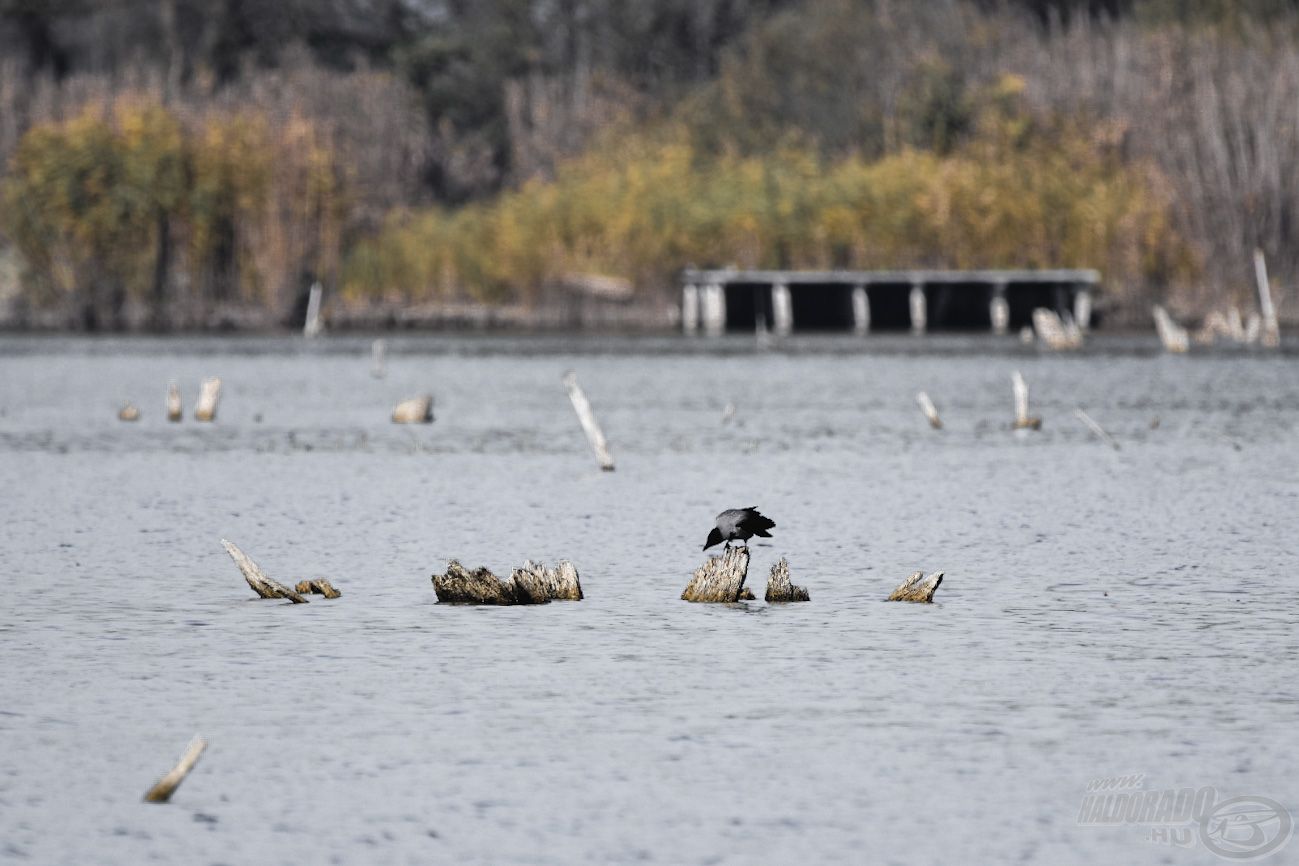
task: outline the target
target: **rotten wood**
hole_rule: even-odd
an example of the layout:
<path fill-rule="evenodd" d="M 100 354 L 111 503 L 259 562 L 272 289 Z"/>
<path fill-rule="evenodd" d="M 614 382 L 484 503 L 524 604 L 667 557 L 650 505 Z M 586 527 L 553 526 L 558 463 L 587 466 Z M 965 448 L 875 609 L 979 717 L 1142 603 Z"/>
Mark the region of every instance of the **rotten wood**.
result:
<path fill-rule="evenodd" d="M 166 414 L 168 422 L 180 422 L 183 418 L 183 409 L 180 392 L 176 383 L 171 381 L 168 386 L 168 391 L 166 401 Z"/>
<path fill-rule="evenodd" d="M 297 591 L 290 589 L 269 577 L 256 563 L 234 544 L 222 538 L 221 543 L 240 570 L 250 587 L 262 598 L 284 598 L 296 603 L 308 603 L 307 599 Z"/>
<path fill-rule="evenodd" d="M 681 595 L 681 599 L 692 602 L 713 602 L 728 603 L 740 600 L 743 590 L 750 558 L 747 547 L 733 547 L 724 551 L 721 556 L 710 557 L 695 571 L 691 580 Z"/>
<path fill-rule="evenodd" d="M 1017 370 L 1012 373 L 1012 384 L 1015 406 L 1015 418 L 1011 428 L 1015 430 L 1040 430 L 1042 423 L 1041 418 L 1030 416 L 1028 408 L 1028 386 L 1020 372 Z"/>
<path fill-rule="evenodd" d="M 432 405 L 433 401 L 432 396 L 427 394 L 400 402 L 394 407 L 391 418 L 392 422 L 405 424 L 418 423 L 431 423 L 433 419 Z"/>
<path fill-rule="evenodd" d="M 555 600 L 581 600 L 583 596 L 577 570 L 571 562 L 561 561 L 557 567 L 551 568 L 527 560 L 522 567 L 513 570 L 508 580 L 499 578 L 484 566 L 471 571 L 455 560 L 450 560 L 444 573 L 431 575 L 438 602 L 452 604 L 513 605 L 543 604 Z"/>
<path fill-rule="evenodd" d="M 580 423 L 603 471 L 614 471 L 615 465 L 605 437 L 596 419 L 588 399 L 578 383 L 574 372 L 568 371 L 562 379 Z"/>
<path fill-rule="evenodd" d="M 920 603 L 932 603 L 933 596 L 943 579 L 944 573 L 940 571 L 925 577 L 923 572 L 917 571 L 912 574 L 890 594 L 887 600 Z"/>
<path fill-rule="evenodd" d="M 121 407 L 118 413 L 119 420 L 126 422 L 134 422 L 139 420 L 140 414 L 139 410 L 133 403 L 127 403 Z"/>
<path fill-rule="evenodd" d="M 571 562 L 562 559 L 556 568 L 548 568 L 542 564 L 528 560 L 519 568 L 514 569 L 510 578 L 519 591 L 526 594 L 535 601 L 565 600 L 578 601 L 583 599 L 579 576 L 575 567 Z"/>
<path fill-rule="evenodd" d="M 810 596 L 806 588 L 793 585 L 790 580 L 789 567 L 786 558 L 782 557 L 772 568 L 768 579 L 765 596 L 765 601 L 769 603 L 798 602 L 810 601 Z"/>
<path fill-rule="evenodd" d="M 221 385 L 221 380 L 215 377 L 211 377 L 201 381 L 200 392 L 195 409 L 195 420 L 203 422 L 210 422 L 215 420 Z"/>
<path fill-rule="evenodd" d="M 334 587 L 328 580 L 320 579 L 298 581 L 295 587 L 296 592 L 303 595 L 310 594 L 316 594 L 324 596 L 327 599 L 334 599 L 341 596 L 341 592 Z"/>
<path fill-rule="evenodd" d="M 175 767 L 171 770 L 146 792 L 143 799 L 147 802 L 163 803 L 167 802 L 194 767 L 207 745 L 206 741 L 196 735 L 191 741 Z"/>
<path fill-rule="evenodd" d="M 1093 419 L 1082 408 L 1076 408 L 1074 413 L 1076 417 L 1096 435 L 1109 445 L 1115 450 L 1121 450 L 1121 446 L 1100 424 Z"/>
<path fill-rule="evenodd" d="M 1176 323 L 1162 306 L 1154 304 L 1152 311 L 1157 333 L 1163 347 L 1167 352 L 1179 354 L 1189 352 L 1190 340 L 1187 330 Z"/>
<path fill-rule="evenodd" d="M 1032 313 L 1033 327 L 1038 337 L 1046 348 L 1055 351 L 1075 350 L 1081 348 L 1083 341 L 1081 329 L 1076 325 L 1071 317 L 1063 318 L 1054 311 L 1046 308 L 1035 308 Z"/>

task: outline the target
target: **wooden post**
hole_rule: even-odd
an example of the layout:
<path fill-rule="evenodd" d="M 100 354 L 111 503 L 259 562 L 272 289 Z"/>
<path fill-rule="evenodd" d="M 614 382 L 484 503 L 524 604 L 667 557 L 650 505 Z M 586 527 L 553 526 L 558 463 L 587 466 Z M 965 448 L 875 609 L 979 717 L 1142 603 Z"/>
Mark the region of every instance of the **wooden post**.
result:
<path fill-rule="evenodd" d="M 726 325 L 726 303 L 724 287 L 719 283 L 713 283 L 705 286 L 702 298 L 702 315 L 704 332 L 709 336 L 719 336 L 724 333 Z"/>
<path fill-rule="evenodd" d="M 1007 294 L 1007 284 L 1004 280 L 994 283 L 989 304 L 989 312 L 992 329 L 994 334 L 999 336 L 1004 335 L 1008 332 L 1009 324 L 1009 308 Z"/>
<path fill-rule="evenodd" d="M 133 404 L 128 402 L 121 407 L 118 413 L 119 420 L 126 422 L 133 422 L 138 421 L 140 414 L 138 408 Z"/>
<path fill-rule="evenodd" d="M 279 583 L 268 576 L 256 563 L 234 544 L 222 538 L 221 543 L 243 575 L 251 588 L 262 598 L 285 598 L 296 604 L 309 602 L 301 594 Z"/>
<path fill-rule="evenodd" d="M 792 585 L 789 573 L 789 567 L 786 558 L 782 557 L 772 568 L 768 579 L 765 597 L 765 601 L 769 603 L 776 603 L 810 601 L 810 596 L 806 588 Z"/>
<path fill-rule="evenodd" d="M 922 282 L 913 282 L 910 292 L 909 301 L 912 334 L 920 335 L 925 334 L 927 327 L 927 303 Z"/>
<path fill-rule="evenodd" d="M 942 429 L 943 425 L 936 408 L 929 396 L 926 392 L 922 391 L 917 394 L 917 400 L 922 412 L 927 419 L 931 427 L 936 430 Z"/>
<path fill-rule="evenodd" d="M 371 354 L 371 362 L 370 375 L 374 378 L 384 378 L 386 375 L 386 342 L 383 338 L 379 338 L 372 341 Z"/>
<path fill-rule="evenodd" d="M 304 337 L 310 338 L 318 336 L 322 330 L 322 324 L 320 316 L 323 291 L 321 284 L 317 281 L 311 285 L 303 331 Z"/>
<path fill-rule="evenodd" d="M 682 295 L 682 320 L 683 332 L 688 335 L 694 335 L 699 331 L 700 313 L 700 296 L 698 287 L 692 283 L 688 283 L 683 286 Z"/>
<path fill-rule="evenodd" d="M 851 297 L 853 316 L 854 333 L 860 336 L 868 334 L 871 327 L 869 296 L 867 286 L 859 283 L 853 286 Z"/>
<path fill-rule="evenodd" d="M 434 400 L 431 395 L 426 394 L 402 401 L 394 407 L 391 417 L 393 423 L 411 424 L 418 423 L 431 423 L 433 419 L 432 405 Z"/>
<path fill-rule="evenodd" d="M 1256 281 L 1259 298 L 1260 313 L 1262 321 L 1261 341 L 1263 346 L 1273 348 L 1280 346 L 1280 335 L 1277 317 L 1272 298 L 1264 254 L 1262 250 L 1256 248 L 1254 252 L 1254 261 Z"/>
<path fill-rule="evenodd" d="M 691 580 L 681 595 L 682 599 L 691 602 L 712 602 L 731 603 L 741 599 L 749 563 L 749 550 L 745 547 L 731 547 L 720 556 L 710 557 L 695 571 Z"/>
<path fill-rule="evenodd" d="M 195 410 L 195 420 L 203 422 L 211 422 L 215 419 L 221 384 L 221 379 L 214 377 L 203 379 L 200 388 L 200 392 Z"/>
<path fill-rule="evenodd" d="M 1075 416 L 1096 435 L 1108 444 L 1115 450 L 1121 450 L 1119 443 L 1081 408 L 1075 408 Z"/>
<path fill-rule="evenodd" d="M 1165 350 L 1171 353 L 1186 353 L 1189 349 L 1190 342 L 1188 332 L 1176 323 L 1162 306 L 1155 304 L 1152 310 L 1158 336 Z"/>
<path fill-rule="evenodd" d="M 932 603 L 933 596 L 944 578 L 944 572 L 935 572 L 926 578 L 921 570 L 913 573 L 888 596 L 887 601 L 899 601 L 921 603 Z"/>
<path fill-rule="evenodd" d="M 174 381 L 169 383 L 166 401 L 166 413 L 168 422 L 180 422 L 183 417 L 183 410 L 181 396 L 177 385 Z"/>
<path fill-rule="evenodd" d="M 773 284 L 771 290 L 773 317 L 773 329 L 776 336 L 781 337 L 787 337 L 792 331 L 793 323 L 792 300 L 788 284 L 778 282 Z"/>
<path fill-rule="evenodd" d="M 196 735 L 191 741 L 175 767 L 157 782 L 143 797 L 146 802 L 166 803 L 173 794 L 194 767 L 207 745 L 206 741 Z"/>
<path fill-rule="evenodd" d="M 575 372 L 569 371 L 564 375 L 563 382 L 582 427 L 603 471 L 613 471 L 615 467 L 606 439 L 596 419 L 587 397 L 577 382 Z"/>
<path fill-rule="evenodd" d="M 1015 419 L 1012 426 L 1013 430 L 1040 430 L 1042 422 L 1040 418 L 1030 416 L 1028 412 L 1028 387 L 1020 372 L 1017 370 L 1012 373 L 1012 383 L 1015 405 Z"/>

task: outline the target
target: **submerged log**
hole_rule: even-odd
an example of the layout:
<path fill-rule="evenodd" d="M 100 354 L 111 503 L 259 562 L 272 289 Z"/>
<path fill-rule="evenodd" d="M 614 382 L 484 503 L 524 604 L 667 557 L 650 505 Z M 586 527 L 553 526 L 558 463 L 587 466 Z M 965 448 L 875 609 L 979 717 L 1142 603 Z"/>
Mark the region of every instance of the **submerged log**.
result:
<path fill-rule="evenodd" d="M 200 737 L 196 736 L 189 744 L 176 766 L 157 782 L 144 796 L 145 802 L 155 802 L 166 803 L 194 767 L 208 743 Z"/>
<path fill-rule="evenodd" d="M 327 599 L 334 599 L 341 596 L 341 592 L 336 589 L 328 580 L 320 579 L 298 581 L 295 587 L 295 591 L 300 594 L 318 594 L 323 596 Z"/>
<path fill-rule="evenodd" d="M 615 465 L 606 438 L 596 419 L 590 403 L 577 381 L 575 373 L 570 371 L 563 376 L 563 383 L 567 391 L 576 414 L 600 466 L 603 471 L 614 471 Z"/>
<path fill-rule="evenodd" d="M 923 572 L 917 571 L 912 574 L 890 594 L 887 600 L 921 603 L 931 603 L 935 592 L 943 580 L 944 573 L 940 571 L 925 577 Z"/>
<path fill-rule="evenodd" d="M 233 543 L 223 539 L 221 543 L 242 573 L 251 588 L 262 598 L 284 598 L 296 603 L 309 603 L 299 592 L 290 589 L 269 577 L 258 565 Z"/>
<path fill-rule="evenodd" d="M 134 404 L 127 402 L 119 411 L 118 416 L 119 420 L 126 422 L 134 422 L 139 420 L 140 414 L 138 409 Z"/>
<path fill-rule="evenodd" d="M 527 594 L 536 603 L 553 600 L 563 600 L 578 601 L 584 599 L 577 570 L 570 561 L 563 560 L 553 569 L 529 560 L 512 572 L 511 579 L 520 592 Z"/>
<path fill-rule="evenodd" d="M 581 600 L 583 596 L 577 569 L 570 561 L 562 561 L 554 569 L 527 560 L 522 567 L 513 570 L 508 580 L 503 580 L 484 567 L 471 571 L 455 560 L 450 560 L 444 573 L 432 575 L 432 582 L 439 602 L 453 604 L 514 605 L 544 604 L 554 600 Z"/>
<path fill-rule="evenodd" d="M 768 579 L 765 597 L 765 601 L 769 603 L 810 601 L 810 596 L 806 588 L 793 585 L 790 580 L 789 567 L 786 558 L 782 557 L 772 568 Z"/>
<path fill-rule="evenodd" d="M 200 388 L 200 393 L 195 409 L 195 420 L 203 422 L 210 422 L 215 420 L 221 385 L 221 379 L 214 377 L 203 379 Z"/>
<path fill-rule="evenodd" d="M 391 420 L 395 423 L 429 423 L 433 421 L 432 404 L 433 399 L 431 395 L 421 395 L 421 396 L 400 402 L 394 407 Z"/>
<path fill-rule="evenodd" d="M 180 422 L 183 418 L 183 409 L 180 392 L 176 383 L 170 382 L 168 388 L 168 392 L 166 400 L 166 414 L 168 422 Z"/>
<path fill-rule="evenodd" d="M 694 573 L 690 582 L 681 595 L 681 599 L 692 602 L 715 602 L 728 603 L 740 600 L 743 591 L 749 563 L 749 550 L 745 547 L 733 547 L 725 551 L 721 556 L 708 558 Z"/>

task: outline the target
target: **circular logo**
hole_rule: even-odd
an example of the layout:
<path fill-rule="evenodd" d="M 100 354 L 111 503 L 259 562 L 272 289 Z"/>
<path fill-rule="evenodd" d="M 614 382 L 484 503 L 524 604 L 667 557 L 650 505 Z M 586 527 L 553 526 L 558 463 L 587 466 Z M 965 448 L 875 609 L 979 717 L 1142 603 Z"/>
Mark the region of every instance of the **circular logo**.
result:
<path fill-rule="evenodd" d="M 1218 803 L 1201 817 L 1199 828 L 1201 843 L 1213 853 L 1226 859 L 1247 860 L 1264 857 L 1277 851 L 1287 843 L 1293 830 L 1292 816 L 1281 804 L 1269 798 L 1254 796 L 1239 796 Z"/>

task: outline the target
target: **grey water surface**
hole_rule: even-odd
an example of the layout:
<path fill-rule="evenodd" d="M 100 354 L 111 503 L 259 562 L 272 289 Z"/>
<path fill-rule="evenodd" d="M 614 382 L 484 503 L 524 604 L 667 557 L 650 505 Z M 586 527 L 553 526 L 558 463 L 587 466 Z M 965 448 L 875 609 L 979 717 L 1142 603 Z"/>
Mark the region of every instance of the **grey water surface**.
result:
<path fill-rule="evenodd" d="M 1245 352 L 1160 356 L 1152 338 L 1102 338 L 1078 356 L 1048 356 L 988 337 L 797 339 L 760 353 L 746 339 L 391 337 L 387 377 L 371 378 L 368 338 L 0 339 L 0 861 L 62 864 L 425 863 L 1222 863 L 1203 845 L 1152 841 L 1149 826 L 1079 824 L 1085 787 L 1094 779 L 1142 772 L 1145 790 L 1214 787 L 1220 797 L 1264 796 L 1299 814 L 1299 355 Z M 691 605 L 678 600 L 718 510 L 754 505 L 777 522 L 772 541 L 754 546 L 750 581 L 760 598 L 767 568 L 783 554 L 810 604 Z M 505 572 L 526 558 L 575 561 L 588 598 L 529 609 L 439 606 L 428 578 L 451 558 Z M 255 599 L 218 543 L 229 537 L 282 582 L 326 576 L 344 596 L 300 606 Z M 559 380 L 574 368 L 612 444 L 617 472 L 599 472 Z M 206 375 L 224 380 L 217 423 L 170 425 L 162 415 L 167 380 L 179 381 L 188 411 Z M 169 805 L 149 805 L 140 798 L 198 732 L 211 746 Z M 947 572 L 933 605 L 884 604 L 886 594 L 913 569 Z M 1010 433 L 1012 370 L 1027 378 L 1040 433 Z M 392 426 L 391 405 L 426 390 L 435 395 L 435 424 Z M 1081 405 L 1123 445 L 1112 451 L 1072 416 Z M 936 401 L 947 428 L 930 431 L 914 400 L 922 388 Z M 138 424 L 119 423 L 115 411 L 129 399 L 142 409 Z M 1295 841 L 1263 863 L 1299 861 Z"/>

